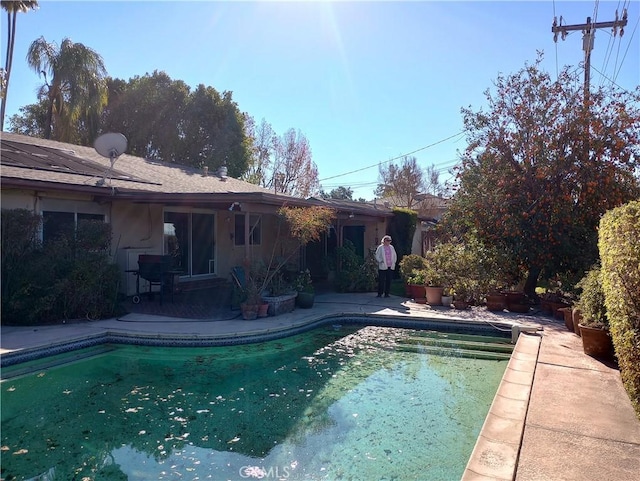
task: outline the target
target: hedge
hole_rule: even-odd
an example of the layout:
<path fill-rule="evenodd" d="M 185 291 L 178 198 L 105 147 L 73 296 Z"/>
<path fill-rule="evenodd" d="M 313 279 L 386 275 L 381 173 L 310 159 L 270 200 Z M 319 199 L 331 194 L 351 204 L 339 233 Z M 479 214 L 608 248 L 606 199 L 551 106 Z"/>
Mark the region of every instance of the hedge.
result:
<path fill-rule="evenodd" d="M 634 201 L 607 212 L 600 221 L 598 246 L 602 265 L 603 287 L 611 334 L 623 383 L 638 417 L 640 418 L 640 241 L 640 201 Z"/>

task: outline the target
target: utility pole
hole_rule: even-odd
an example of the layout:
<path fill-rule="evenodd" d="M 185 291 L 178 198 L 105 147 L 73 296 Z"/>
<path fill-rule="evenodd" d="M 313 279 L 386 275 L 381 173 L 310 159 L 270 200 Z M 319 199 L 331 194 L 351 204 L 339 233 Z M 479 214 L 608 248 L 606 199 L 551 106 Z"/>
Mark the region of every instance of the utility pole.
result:
<path fill-rule="evenodd" d="M 606 22 L 592 22 L 591 17 L 587 17 L 586 23 L 574 25 L 562 25 L 563 19 L 561 16 L 559 25 L 555 16 L 552 26 L 552 33 L 554 33 L 554 42 L 557 42 L 559 32 L 562 40 L 566 40 L 567 32 L 581 30 L 583 33 L 583 49 L 585 52 L 585 69 L 584 92 L 584 104 L 588 105 L 589 95 L 590 73 L 590 58 L 594 43 L 595 31 L 599 28 L 612 28 L 614 38 L 617 34 L 618 29 L 620 29 L 620 36 L 624 36 L 624 28 L 627 24 L 627 11 L 625 8 L 621 19 L 619 19 L 617 9 L 614 21 Z"/>

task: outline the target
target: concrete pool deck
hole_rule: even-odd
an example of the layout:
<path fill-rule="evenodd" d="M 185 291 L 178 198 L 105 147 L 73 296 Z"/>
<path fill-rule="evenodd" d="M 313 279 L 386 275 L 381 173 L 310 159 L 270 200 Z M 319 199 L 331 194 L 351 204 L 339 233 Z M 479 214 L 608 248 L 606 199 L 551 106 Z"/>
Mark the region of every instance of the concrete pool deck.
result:
<path fill-rule="evenodd" d="M 229 311 L 229 315 L 200 320 L 133 314 L 110 320 L 78 322 L 49 326 L 1 326 L 0 356 L 6 359 L 14 355 L 66 343 L 107 335 L 136 336 L 150 338 L 218 339 L 255 335 L 299 327 L 329 316 L 368 316 L 434 320 L 508 324 L 528 327 L 537 332 L 520 336 L 463 478 L 467 480 L 559 480 L 630 481 L 640 479 L 640 423 L 623 388 L 618 370 L 584 354 L 580 338 L 566 329 L 563 322 L 532 312 L 527 314 L 493 313 L 481 308 L 463 311 L 417 304 L 400 297 L 376 298 L 374 294 L 327 294 L 317 294 L 313 309 L 297 309 L 288 314 L 249 321 L 242 320 L 237 311 Z"/>

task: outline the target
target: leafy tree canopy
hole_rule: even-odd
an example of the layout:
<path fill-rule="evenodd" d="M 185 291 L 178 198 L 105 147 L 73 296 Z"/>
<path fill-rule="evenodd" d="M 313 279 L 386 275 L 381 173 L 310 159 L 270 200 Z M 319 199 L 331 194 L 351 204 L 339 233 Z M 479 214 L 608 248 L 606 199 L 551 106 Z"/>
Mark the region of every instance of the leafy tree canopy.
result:
<path fill-rule="evenodd" d="M 462 109 L 468 141 L 457 176 L 457 190 L 443 219 L 440 230 L 455 234 L 475 229 L 482 240 L 501 245 L 513 255 L 528 274 L 524 290 L 532 296 L 539 276 L 544 271 L 550 275 L 561 272 L 586 270 L 597 258 L 597 227 L 600 216 L 606 211 L 640 195 L 638 172 L 640 156 L 640 87 L 633 92 L 622 92 L 601 87 L 591 93 L 585 103 L 582 81 L 565 68 L 555 81 L 539 68 L 542 56 L 536 62 L 509 76 L 498 76 L 494 93 L 487 91 L 488 112 Z"/>
<path fill-rule="evenodd" d="M 349 187 L 340 186 L 327 193 L 323 190 L 320 191 L 320 196 L 324 199 L 352 200 L 353 200 L 353 190 Z"/>

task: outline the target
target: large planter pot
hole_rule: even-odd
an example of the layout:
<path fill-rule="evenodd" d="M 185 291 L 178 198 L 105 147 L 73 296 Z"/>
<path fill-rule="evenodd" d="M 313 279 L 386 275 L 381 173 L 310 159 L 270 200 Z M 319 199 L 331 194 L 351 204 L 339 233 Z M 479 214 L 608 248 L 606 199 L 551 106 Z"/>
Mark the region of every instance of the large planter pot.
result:
<path fill-rule="evenodd" d="M 313 307 L 314 302 L 315 298 L 315 294 L 307 292 L 298 292 L 296 299 L 296 305 L 301 308 L 309 308 Z"/>
<path fill-rule="evenodd" d="M 567 329 L 571 332 L 574 332 L 573 317 L 572 313 L 573 309 L 570 307 L 566 307 L 558 309 L 563 313 L 563 314 L 565 325 Z"/>
<path fill-rule="evenodd" d="M 275 316 L 281 314 L 290 312 L 294 310 L 295 306 L 295 300 L 298 293 L 294 291 L 294 293 L 277 296 L 263 296 L 263 300 L 268 303 L 268 314 L 271 316 Z"/>
<path fill-rule="evenodd" d="M 613 344 L 608 330 L 606 329 L 591 327 L 580 324 L 579 327 L 581 334 L 583 345 L 583 349 L 584 353 L 590 356 L 601 359 L 613 359 Z"/>
<path fill-rule="evenodd" d="M 507 304 L 506 300 L 507 300 L 506 296 L 502 294 L 490 294 L 486 296 L 486 305 L 488 310 L 493 311 L 502 311 L 506 308 Z"/>
<path fill-rule="evenodd" d="M 265 302 L 265 303 L 259 305 L 258 308 L 258 317 L 263 318 L 268 316 L 268 310 L 269 304 Z"/>
<path fill-rule="evenodd" d="M 580 309 L 578 308 L 573 308 L 572 313 L 573 328 L 573 332 L 577 334 L 580 338 L 581 334 L 579 324 L 581 323 L 582 319 L 582 314 Z"/>
<path fill-rule="evenodd" d="M 469 308 L 469 303 L 465 301 L 459 300 L 454 300 L 453 303 L 452 303 L 455 309 L 463 310 Z"/>
<path fill-rule="evenodd" d="M 259 304 L 253 304 L 241 303 L 240 306 L 243 319 L 248 320 L 252 320 L 257 318 L 259 309 Z"/>
<path fill-rule="evenodd" d="M 411 298 L 416 299 L 420 299 L 425 298 L 425 285 L 409 284 L 409 288 L 411 293 Z"/>
<path fill-rule="evenodd" d="M 570 307 L 568 304 L 561 302 L 551 302 L 552 313 L 554 318 L 559 320 L 563 320 L 564 318 L 564 311 L 560 310 L 565 308 Z"/>
<path fill-rule="evenodd" d="M 503 293 L 506 295 L 507 308 L 510 312 L 525 313 L 529 311 L 529 305 L 527 304 L 525 294 L 522 292 L 515 292 L 511 291 Z"/>
<path fill-rule="evenodd" d="M 444 289 L 443 287 L 438 287 L 428 286 L 424 289 L 426 290 L 426 295 L 427 303 L 432 306 L 437 305 L 442 305 L 442 297 Z"/>

